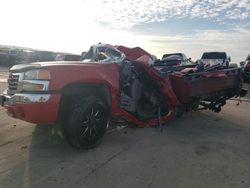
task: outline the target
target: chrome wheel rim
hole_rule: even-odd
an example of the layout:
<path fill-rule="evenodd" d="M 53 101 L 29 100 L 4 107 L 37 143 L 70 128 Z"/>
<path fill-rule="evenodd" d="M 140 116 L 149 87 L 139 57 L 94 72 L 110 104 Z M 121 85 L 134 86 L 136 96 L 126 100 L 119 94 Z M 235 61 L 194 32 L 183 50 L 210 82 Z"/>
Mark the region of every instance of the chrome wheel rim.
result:
<path fill-rule="evenodd" d="M 101 136 L 103 131 L 103 123 L 105 112 L 103 108 L 100 105 L 96 104 L 98 105 L 94 105 L 86 110 L 83 116 L 82 122 L 81 125 L 81 134 L 83 138 L 87 138 L 89 140 L 95 139 Z"/>

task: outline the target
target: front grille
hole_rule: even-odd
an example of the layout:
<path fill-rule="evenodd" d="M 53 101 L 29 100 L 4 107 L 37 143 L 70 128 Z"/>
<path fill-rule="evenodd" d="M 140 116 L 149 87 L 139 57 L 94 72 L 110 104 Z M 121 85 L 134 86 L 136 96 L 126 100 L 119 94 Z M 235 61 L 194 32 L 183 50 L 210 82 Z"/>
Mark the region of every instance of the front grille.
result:
<path fill-rule="evenodd" d="M 11 73 L 10 74 L 8 80 L 8 88 L 9 94 L 14 94 L 15 92 L 16 90 L 17 92 L 19 77 L 20 75 L 19 74 Z"/>

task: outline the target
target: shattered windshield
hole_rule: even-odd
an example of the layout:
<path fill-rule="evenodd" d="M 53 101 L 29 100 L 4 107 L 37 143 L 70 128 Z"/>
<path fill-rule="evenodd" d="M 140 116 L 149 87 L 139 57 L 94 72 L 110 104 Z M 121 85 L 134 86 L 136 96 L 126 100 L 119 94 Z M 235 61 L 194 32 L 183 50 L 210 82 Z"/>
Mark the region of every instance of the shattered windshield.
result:
<path fill-rule="evenodd" d="M 125 59 L 125 55 L 121 52 L 110 47 L 106 46 L 92 46 L 89 51 L 85 54 L 82 60 L 83 62 L 87 62 L 94 61 L 108 63 L 120 63 Z"/>

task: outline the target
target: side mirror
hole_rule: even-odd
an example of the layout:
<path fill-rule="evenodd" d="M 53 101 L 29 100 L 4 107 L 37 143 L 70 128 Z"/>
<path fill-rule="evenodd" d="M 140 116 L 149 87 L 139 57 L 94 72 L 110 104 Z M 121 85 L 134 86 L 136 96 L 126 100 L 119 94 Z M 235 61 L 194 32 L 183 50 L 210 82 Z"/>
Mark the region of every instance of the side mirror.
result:
<path fill-rule="evenodd" d="M 231 60 L 231 57 L 229 55 L 228 59 L 230 63 Z"/>

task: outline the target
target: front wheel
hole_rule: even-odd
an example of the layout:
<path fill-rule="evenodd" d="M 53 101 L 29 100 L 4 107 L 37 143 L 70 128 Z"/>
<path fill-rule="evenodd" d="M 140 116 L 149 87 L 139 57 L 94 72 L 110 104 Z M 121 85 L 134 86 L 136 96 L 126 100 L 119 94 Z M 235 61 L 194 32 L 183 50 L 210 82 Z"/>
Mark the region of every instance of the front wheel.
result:
<path fill-rule="evenodd" d="M 108 121 L 108 111 L 106 106 L 104 102 L 98 98 L 92 96 L 90 97 L 85 97 L 79 100 L 73 107 L 69 115 L 63 128 L 64 135 L 71 145 L 78 148 L 88 149 L 93 148 L 99 145 L 104 134 L 106 130 Z"/>

